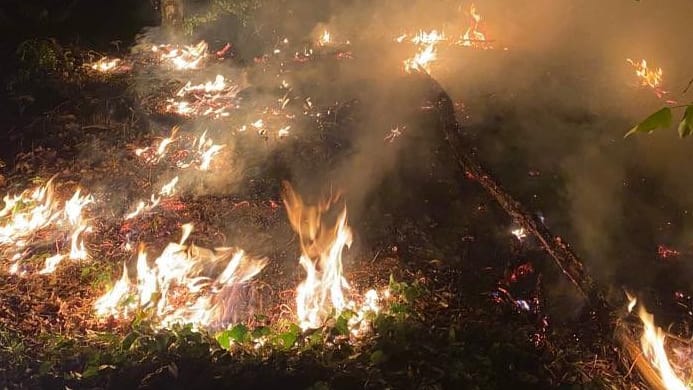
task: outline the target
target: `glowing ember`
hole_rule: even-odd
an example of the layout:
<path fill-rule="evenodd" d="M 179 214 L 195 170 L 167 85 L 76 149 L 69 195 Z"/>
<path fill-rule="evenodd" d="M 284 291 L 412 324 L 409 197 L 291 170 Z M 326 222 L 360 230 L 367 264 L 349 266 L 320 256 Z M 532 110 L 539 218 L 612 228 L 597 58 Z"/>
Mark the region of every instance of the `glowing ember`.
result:
<path fill-rule="evenodd" d="M 186 70 L 199 69 L 202 65 L 208 54 L 208 44 L 204 41 L 200 41 L 198 44 L 181 47 L 172 45 L 160 45 L 152 47 L 152 52 L 156 54 L 161 62 L 170 66 L 176 70 Z"/>
<path fill-rule="evenodd" d="M 481 15 L 478 13 L 474 4 L 471 4 L 469 12 L 471 18 L 469 27 L 461 39 L 458 43 L 463 46 L 477 48 L 482 48 L 486 49 L 491 48 L 485 34 L 482 30 L 483 25 Z"/>
<path fill-rule="evenodd" d="M 217 75 L 214 81 L 209 81 L 201 84 L 193 85 L 190 81 L 180 89 L 172 99 L 167 99 L 166 111 L 172 113 L 188 117 L 209 116 L 216 118 L 230 116 L 228 110 L 236 106 L 236 97 L 239 91 L 239 86 L 228 84 L 222 75 Z"/>
<path fill-rule="evenodd" d="M 658 256 L 662 259 L 666 259 L 679 256 L 680 255 L 680 251 L 668 247 L 664 245 L 658 245 Z"/>
<path fill-rule="evenodd" d="M 96 301 L 94 305 L 97 315 L 105 317 L 125 318 L 127 314 L 136 310 L 150 310 L 160 327 L 166 327 L 176 324 L 191 324 L 196 328 L 221 328 L 230 322 L 233 316 L 233 292 L 257 275 L 266 266 L 266 259 L 251 259 L 243 251 L 226 248 L 211 250 L 184 244 L 192 230 L 192 224 L 183 225 L 183 234 L 179 243 L 170 243 L 150 267 L 143 245 L 140 248 L 137 263 L 137 284 L 131 282 L 124 263 L 122 277 L 113 288 Z M 215 276 L 211 270 L 224 263 L 226 264 L 222 272 Z"/>
<path fill-rule="evenodd" d="M 527 236 L 527 234 L 524 228 L 520 227 L 521 228 L 516 228 L 512 230 L 511 229 L 511 234 L 513 234 L 519 241 L 523 241 Z"/>
<path fill-rule="evenodd" d="M 431 66 L 432 62 L 436 60 L 437 56 L 435 49 L 435 44 L 431 44 L 422 49 L 413 57 L 404 61 L 404 68 L 407 73 L 410 73 L 414 71 L 423 71 L 430 74 L 431 70 Z"/>

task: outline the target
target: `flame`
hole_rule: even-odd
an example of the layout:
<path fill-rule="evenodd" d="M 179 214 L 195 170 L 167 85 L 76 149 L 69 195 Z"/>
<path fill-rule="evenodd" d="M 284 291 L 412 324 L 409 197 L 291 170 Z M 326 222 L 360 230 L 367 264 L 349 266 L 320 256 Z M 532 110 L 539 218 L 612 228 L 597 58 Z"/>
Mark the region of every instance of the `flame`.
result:
<path fill-rule="evenodd" d="M 404 68 L 407 73 L 410 73 L 414 71 L 424 71 L 430 74 L 431 72 L 431 65 L 437 58 L 437 54 L 435 48 L 435 44 L 429 44 L 422 49 L 417 52 L 415 56 L 404 61 Z"/>
<path fill-rule="evenodd" d="M 180 156 L 184 156 L 184 159 L 175 162 L 176 166 L 181 169 L 188 168 L 194 165 L 200 170 L 205 171 L 210 169 L 213 160 L 226 145 L 220 144 L 215 144 L 205 130 L 200 137 L 192 137 L 192 143 L 187 144 L 190 149 L 185 150 L 181 149 L 185 153 L 171 153 Z M 171 136 L 163 139 L 157 146 L 153 145 L 148 147 L 135 149 L 135 155 L 139 157 L 144 163 L 152 165 L 160 163 L 169 153 L 167 148 L 175 139 L 179 127 L 173 127 Z M 171 183 L 163 187 L 159 195 L 168 196 L 174 195 L 173 193 L 167 194 L 169 189 L 176 185 Z M 184 140 L 189 141 L 191 137 L 188 137 Z M 177 183 L 177 179 L 171 180 Z M 179 145 L 184 144 L 181 141 Z"/>
<path fill-rule="evenodd" d="M 176 186 L 179 180 L 179 176 L 177 176 L 173 178 L 173 179 L 163 186 L 159 192 L 159 195 L 169 197 L 174 195 L 176 191 L 175 185 Z"/>
<path fill-rule="evenodd" d="M 665 349 L 665 332 L 654 324 L 654 316 L 650 313 L 641 305 L 639 309 L 638 315 L 642 322 L 644 327 L 643 333 L 641 337 L 641 346 L 644 356 L 648 359 L 650 363 L 657 371 L 664 385 L 667 390 L 687 390 L 688 388 L 684 383 L 677 375 L 670 362 Z"/>
<path fill-rule="evenodd" d="M 27 190 L 18 195 L 11 196 L 8 194 L 3 198 L 4 204 L 4 208 L 0 212 L 0 245 L 9 245 L 20 248 L 26 245 L 26 240 L 33 234 L 39 230 L 46 227 L 59 218 L 61 214 L 54 199 L 53 179 L 50 179 L 45 185 L 36 187 L 32 190 Z"/>
<path fill-rule="evenodd" d="M 666 335 L 662 328 L 657 326 L 654 321 L 654 315 L 648 312 L 645 307 L 641 304 L 638 310 L 638 316 L 643 325 L 643 332 L 640 339 L 641 348 L 643 355 L 654 369 L 656 370 L 665 389 L 670 390 L 687 390 L 689 388 L 679 376 L 671 363 L 666 351 Z M 630 314 L 637 304 L 637 298 L 626 291 L 627 301 L 627 309 Z"/>
<path fill-rule="evenodd" d="M 634 62 L 632 59 L 628 58 L 625 60 L 634 67 L 636 76 L 638 77 L 642 86 L 648 86 L 654 89 L 660 87 L 662 80 L 663 73 L 662 68 L 659 67 L 655 69 L 648 68 L 647 60 L 643 59 L 639 62 Z"/>
<path fill-rule="evenodd" d="M 211 116 L 215 118 L 230 116 L 228 109 L 235 107 L 237 94 L 240 90 L 238 86 L 227 84 L 226 79 L 221 75 L 217 75 L 214 80 L 194 85 L 189 81 L 180 89 L 176 93 L 174 98 L 167 100 L 165 111 L 188 117 L 199 116 Z"/>
<path fill-rule="evenodd" d="M 39 274 L 48 274 L 53 273 L 56 269 L 59 263 L 64 259 L 65 255 L 60 254 L 56 254 L 56 255 L 46 258 L 43 269 L 39 271 Z"/>
<path fill-rule="evenodd" d="M 469 26 L 462 38 L 459 42 L 462 46 L 478 48 L 490 48 L 485 34 L 482 30 L 482 16 L 478 13 L 474 4 L 470 5 L 469 13 L 471 18 Z"/>
<path fill-rule="evenodd" d="M 113 71 L 117 69 L 122 60 L 118 58 L 113 58 L 104 56 L 97 61 L 90 63 L 84 65 L 95 71 L 102 73 L 108 73 Z"/>
<path fill-rule="evenodd" d="M 651 88 L 658 98 L 662 99 L 669 92 L 662 88 L 663 73 L 662 68 L 658 67 L 656 69 L 648 67 L 647 61 L 643 58 L 640 62 L 636 62 L 629 58 L 625 60 L 634 67 L 635 73 L 639 80 L 641 86 Z M 672 104 L 678 103 L 672 99 L 667 99 L 665 103 Z"/>
<path fill-rule="evenodd" d="M 170 66 L 176 70 L 188 70 L 199 69 L 208 55 L 208 45 L 205 41 L 201 41 L 195 45 L 190 45 L 182 47 L 171 45 L 164 45 L 152 46 L 152 52 L 156 54 L 161 62 Z"/>
<path fill-rule="evenodd" d="M 411 40 L 411 42 L 417 45 L 429 46 L 429 45 L 437 43 L 446 40 L 444 33 L 440 33 L 436 30 L 432 30 L 431 32 L 427 32 L 420 30 Z"/>
<path fill-rule="evenodd" d="M 168 327 L 175 323 L 184 324 L 192 324 L 196 328 L 222 327 L 228 324 L 233 315 L 233 291 L 255 277 L 266 265 L 266 259 L 253 259 L 246 255 L 244 251 L 227 248 L 219 248 L 211 250 L 184 244 L 193 228 L 191 224 L 182 225 L 182 239 L 177 243 L 170 243 L 150 267 L 144 245 L 140 245 L 137 262 L 137 275 L 136 284 L 132 283 L 127 273 L 127 267 L 124 263 L 121 279 L 94 304 L 97 315 L 104 317 L 125 318 L 129 312 L 140 309 L 150 309 L 160 327 Z M 223 271 L 216 276 L 209 274 L 216 265 L 226 263 Z"/>
<path fill-rule="evenodd" d="M 318 44 L 321 46 L 326 46 L 330 44 L 331 42 L 331 34 L 326 30 L 325 29 L 319 39 Z"/>
<path fill-rule="evenodd" d="M 346 207 L 340 212 L 335 225 L 331 228 L 323 225 L 323 213 L 329 210 L 331 205 L 337 199 L 329 199 L 316 206 L 309 206 L 305 205 L 299 195 L 295 193 L 289 183 L 285 182 L 283 196 L 290 222 L 294 230 L 299 234 L 302 252 L 299 263 L 306 272 L 306 279 L 298 286 L 296 300 L 299 325 L 302 329 L 317 328 L 321 326 L 332 310 L 339 313 L 347 307 L 347 302 L 343 290 L 350 287 L 343 275 L 342 264 L 342 251 L 345 246 L 350 247 L 352 240 L 352 233 L 346 222 Z"/>

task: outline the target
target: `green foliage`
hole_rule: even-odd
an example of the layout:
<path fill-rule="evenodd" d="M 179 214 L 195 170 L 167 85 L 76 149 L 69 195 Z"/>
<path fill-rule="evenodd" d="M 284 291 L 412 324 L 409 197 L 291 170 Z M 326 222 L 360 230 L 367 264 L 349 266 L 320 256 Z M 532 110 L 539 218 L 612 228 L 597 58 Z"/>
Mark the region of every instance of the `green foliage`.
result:
<path fill-rule="evenodd" d="M 661 128 L 668 128 L 672 126 L 673 122 L 672 108 L 685 108 L 685 110 L 681 120 L 678 126 L 678 133 L 681 139 L 693 134 L 693 104 L 686 105 L 677 107 L 665 107 L 652 114 L 638 124 L 625 134 L 624 138 L 625 138 L 635 133 L 642 132 L 648 133 Z"/>
<path fill-rule="evenodd" d="M 680 137 L 683 138 L 689 135 L 693 132 L 693 104 L 686 107 L 684 114 L 680 123 L 678 127 L 678 132 Z"/>
<path fill-rule="evenodd" d="M 644 132 L 648 133 L 656 129 L 661 128 L 669 128 L 672 124 L 672 113 L 670 107 L 665 107 L 652 114 L 640 123 L 633 127 L 629 132 L 625 134 L 624 138 L 625 138 L 637 132 Z"/>
<path fill-rule="evenodd" d="M 213 22 L 225 15 L 234 15 L 244 26 L 250 21 L 252 12 L 261 6 L 260 0 L 213 0 L 207 11 L 194 15 L 186 16 L 183 21 L 183 29 L 186 35 L 192 35 L 196 28 L 202 25 Z"/>

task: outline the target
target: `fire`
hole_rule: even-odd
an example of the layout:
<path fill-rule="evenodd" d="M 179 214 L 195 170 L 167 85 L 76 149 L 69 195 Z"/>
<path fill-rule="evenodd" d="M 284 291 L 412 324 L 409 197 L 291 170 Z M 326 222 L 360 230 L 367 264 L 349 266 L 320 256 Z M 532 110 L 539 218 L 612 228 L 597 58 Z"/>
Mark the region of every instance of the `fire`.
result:
<path fill-rule="evenodd" d="M 221 328 L 230 322 L 233 317 L 234 292 L 257 275 L 267 263 L 266 259 L 255 259 L 246 255 L 244 251 L 230 248 L 204 249 L 191 244 L 185 244 L 193 228 L 190 223 L 182 226 L 182 239 L 177 243 L 169 243 L 158 258 L 150 265 L 144 245 L 140 246 L 136 266 L 137 274 L 135 284 L 131 281 L 126 264 L 123 265 L 123 273 L 112 289 L 108 291 L 93 304 L 98 317 L 124 318 L 130 313 L 137 310 L 149 310 L 160 327 L 167 327 L 173 324 L 191 324 L 196 328 Z M 221 272 L 214 276 L 213 270 L 226 263 Z"/>
<path fill-rule="evenodd" d="M 414 71 L 424 71 L 430 74 L 431 72 L 431 65 L 437 58 L 437 54 L 435 48 L 435 44 L 430 44 L 425 47 L 417 52 L 415 56 L 404 61 L 404 68 L 407 73 L 410 73 Z"/>
<path fill-rule="evenodd" d="M 643 355 L 657 372 L 663 384 L 667 390 L 687 390 L 689 388 L 679 376 L 672 365 L 666 351 L 666 335 L 664 331 L 654 323 L 654 316 L 645 309 L 643 305 L 639 305 L 638 316 L 644 327 L 640 342 Z M 628 308 L 629 312 L 637 305 L 637 299 L 627 294 L 629 299 Z"/>
<path fill-rule="evenodd" d="M 644 58 L 640 62 L 636 62 L 629 58 L 625 60 L 634 67 L 635 73 L 639 80 L 641 86 L 651 88 L 659 99 L 663 98 L 668 92 L 662 88 L 663 72 L 662 67 L 652 68 L 649 67 L 647 62 Z M 667 103 L 672 104 L 676 104 L 676 100 L 666 100 Z"/>
<path fill-rule="evenodd" d="M 471 4 L 469 12 L 471 18 L 469 27 L 468 28 L 459 42 L 462 46 L 478 48 L 491 48 L 489 47 L 486 35 L 482 30 L 483 25 L 482 22 L 482 16 L 478 13 L 474 4 Z"/>
<path fill-rule="evenodd" d="M 343 273 L 342 250 L 352 244 L 352 232 L 347 223 L 346 205 L 340 211 L 333 225 L 327 223 L 325 215 L 339 199 L 337 195 L 324 200 L 317 205 L 306 205 L 298 194 L 294 192 L 289 183 L 283 182 L 283 198 L 291 225 L 300 238 L 302 252 L 299 263 L 306 273 L 306 278 L 298 286 L 296 292 L 296 311 L 299 326 L 304 330 L 320 328 L 333 312 L 338 315 L 345 310 L 354 311 L 356 315 L 348 321 L 353 336 L 363 332 L 365 313 L 379 311 L 379 296 L 375 290 L 369 290 L 364 296 L 360 305 L 345 297 L 345 292 L 351 289 Z"/>
<path fill-rule="evenodd" d="M 200 84 L 194 85 L 189 81 L 176 93 L 174 98 L 167 99 L 167 104 L 165 108 L 167 112 L 189 117 L 204 116 L 211 116 L 215 118 L 230 116 L 228 109 L 235 107 L 236 103 L 236 97 L 239 91 L 239 86 L 228 84 L 223 75 L 217 75 L 213 81 L 209 81 Z"/>
<path fill-rule="evenodd" d="M 325 29 L 319 39 L 318 44 L 321 46 L 326 46 L 330 44 L 331 42 L 331 34 L 326 30 Z"/>
<path fill-rule="evenodd" d="M 179 128 L 174 126 L 170 136 L 165 138 L 157 144 L 142 148 L 135 149 L 135 155 L 141 159 L 143 163 L 150 165 L 156 165 L 166 158 L 169 154 L 169 150 L 168 146 L 175 141 L 179 141 L 178 145 L 184 146 L 184 141 L 188 141 L 188 149 L 183 148 L 171 154 L 182 158 L 176 161 L 171 161 L 177 167 L 183 169 L 188 168 L 194 165 L 200 170 L 205 171 L 210 170 L 213 160 L 225 146 L 224 144 L 215 144 L 205 131 L 198 137 L 186 137 L 176 138 Z M 169 187 L 175 187 L 175 184 L 169 183 L 169 186 L 162 188 L 162 195 L 167 192 Z"/>
<path fill-rule="evenodd" d="M 191 70 L 200 68 L 208 55 L 208 45 L 205 41 L 201 41 L 195 45 L 180 47 L 172 45 L 160 45 L 152 47 L 152 52 L 156 54 L 161 62 L 170 66 L 176 70 Z"/>
<path fill-rule="evenodd" d="M 50 179 L 45 185 L 39 186 L 32 190 L 27 190 L 18 195 L 9 196 L 9 194 L 4 197 L 4 207 L 0 212 L 0 245 L 10 245 L 19 248 L 24 247 L 28 238 L 37 231 L 48 226 L 60 217 L 60 212 L 58 209 L 58 205 L 54 198 L 53 179 Z"/>
<path fill-rule="evenodd" d="M 84 65 L 95 71 L 102 73 L 107 73 L 112 72 L 118 68 L 122 60 L 118 58 L 113 58 L 104 56 L 97 61 L 90 63 Z"/>
<path fill-rule="evenodd" d="M 446 40 L 444 33 L 440 33 L 436 30 L 432 30 L 431 32 L 427 32 L 420 30 L 411 40 L 411 42 L 417 45 L 422 45 L 426 46 L 440 42 Z"/>
<path fill-rule="evenodd" d="M 636 76 L 638 77 L 642 86 L 648 86 L 656 90 L 661 85 L 663 74 L 662 68 L 650 69 L 648 66 L 647 62 L 644 58 L 639 62 L 634 62 L 632 59 L 628 58 L 625 60 L 634 67 Z"/>

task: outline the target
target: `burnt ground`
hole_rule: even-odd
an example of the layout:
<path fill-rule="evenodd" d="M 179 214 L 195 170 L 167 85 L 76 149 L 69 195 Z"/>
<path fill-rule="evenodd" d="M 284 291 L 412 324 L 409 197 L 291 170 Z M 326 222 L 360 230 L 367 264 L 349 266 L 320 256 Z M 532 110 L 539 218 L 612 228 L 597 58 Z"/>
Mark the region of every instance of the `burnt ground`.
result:
<path fill-rule="evenodd" d="M 99 200 L 88 212 L 95 230 L 86 239 L 91 259 L 84 262 L 64 262 L 53 275 L 35 274 L 54 243 L 66 244 L 68 237 L 48 237 L 25 264 L 23 276 L 0 272 L 0 381 L 6 388 L 268 388 L 511 388 L 637 388 L 640 380 L 623 365 L 611 333 L 610 319 L 593 315 L 593 310 L 578 299 L 531 237 L 520 242 L 510 232 L 514 223 L 477 184 L 458 169 L 444 139 L 434 89 L 424 77 L 394 75 L 384 79 L 363 78 L 341 84 L 339 75 L 353 63 L 329 55 L 297 66 L 289 74 L 296 86 L 296 132 L 284 139 L 234 132 L 254 108 L 249 103 L 227 120 L 196 122 L 160 113 L 150 102 L 160 101 L 179 84 L 160 80 L 143 87 L 138 72 L 99 78 L 78 68 L 50 70 L 17 83 L 2 109 L 5 191 L 19 190 L 36 178 L 45 180 L 57 173 L 58 193 L 68 196 L 78 184 Z M 127 243 L 145 242 L 154 251 L 178 239 L 181 223 L 194 222 L 193 242 L 202 246 L 236 246 L 270 259 L 268 267 L 247 287 L 248 307 L 238 320 L 252 328 L 265 324 L 291 342 L 255 349 L 240 342 L 227 351 L 210 335 L 181 327 L 157 332 L 149 328 L 146 315 L 135 315 L 131 321 L 96 319 L 91 305 L 120 274 L 123 261 L 134 261 L 133 253 L 124 248 Z M 303 275 L 298 265 L 299 246 L 281 204 L 280 180 L 291 180 L 301 192 L 315 198 L 328 187 L 344 187 L 356 241 L 345 257 L 345 273 L 357 291 L 390 284 L 396 299 L 374 322 L 373 333 L 356 345 L 334 337 L 334 323 L 313 334 L 291 335 L 293 292 Z M 181 124 L 183 134 L 196 135 L 205 127 L 213 139 L 234 144 L 219 157 L 210 173 L 184 175 L 182 192 L 156 210 L 125 224 L 120 217 L 138 200 L 145 198 L 175 171 L 167 161 L 155 167 L 144 166 L 133 157 L 133 147 L 144 146 L 167 134 L 172 124 Z M 276 94 L 263 74 L 274 76 L 271 64 L 249 70 L 250 87 L 244 93 L 248 103 Z M 576 314 L 566 320 L 546 297 L 546 290 L 562 292 L 564 304 L 574 307 Z M 390 127 L 406 125 L 402 136 L 386 142 Z M 369 170 L 369 161 L 393 160 L 388 169 Z M 332 82 L 310 83 L 316 76 L 328 73 Z M 310 95 L 315 106 L 306 110 L 301 101 Z M 72 52 L 79 58 L 81 48 L 73 47 Z"/>

